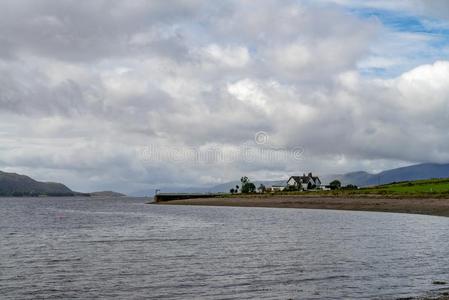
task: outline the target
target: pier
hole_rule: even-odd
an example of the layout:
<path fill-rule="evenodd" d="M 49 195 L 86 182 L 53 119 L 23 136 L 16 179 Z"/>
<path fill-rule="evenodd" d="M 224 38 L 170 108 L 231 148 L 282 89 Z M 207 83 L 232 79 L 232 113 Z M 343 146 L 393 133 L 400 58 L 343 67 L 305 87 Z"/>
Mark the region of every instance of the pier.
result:
<path fill-rule="evenodd" d="M 159 202 L 163 202 L 177 200 L 189 199 L 204 198 L 214 198 L 222 195 L 223 194 L 211 193 L 159 193 L 155 195 L 154 196 L 154 202 L 158 203 Z"/>

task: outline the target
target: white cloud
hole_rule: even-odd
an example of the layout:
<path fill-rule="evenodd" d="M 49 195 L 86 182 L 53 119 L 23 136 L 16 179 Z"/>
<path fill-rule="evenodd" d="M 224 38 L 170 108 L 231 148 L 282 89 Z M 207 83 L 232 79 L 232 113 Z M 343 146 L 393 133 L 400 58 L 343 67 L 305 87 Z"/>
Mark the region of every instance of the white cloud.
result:
<path fill-rule="evenodd" d="M 267 97 L 260 88 L 257 83 L 249 79 L 244 79 L 232 84 L 228 84 L 227 91 L 233 96 L 244 103 L 248 103 L 255 109 L 266 109 L 267 107 L 268 98 Z"/>
<path fill-rule="evenodd" d="M 229 46 L 223 47 L 216 44 L 211 44 L 204 48 L 202 52 L 206 59 L 211 61 L 211 63 L 221 64 L 233 68 L 239 68 L 243 67 L 249 63 L 250 59 L 250 55 L 246 47 L 233 46 Z"/>

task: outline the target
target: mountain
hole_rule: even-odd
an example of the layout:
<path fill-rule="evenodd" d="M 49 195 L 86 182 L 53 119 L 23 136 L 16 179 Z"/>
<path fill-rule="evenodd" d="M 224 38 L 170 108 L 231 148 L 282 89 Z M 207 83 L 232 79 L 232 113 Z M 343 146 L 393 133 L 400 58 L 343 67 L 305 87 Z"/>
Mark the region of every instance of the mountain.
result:
<path fill-rule="evenodd" d="M 341 181 L 343 185 L 350 184 L 354 184 L 362 187 L 403 181 L 438 178 L 449 178 L 449 164 L 424 163 L 415 165 L 409 166 L 388 170 L 375 174 L 364 172 L 355 172 L 343 174 L 331 175 L 323 176 L 323 181 L 328 182 L 337 179 Z"/>
<path fill-rule="evenodd" d="M 38 196 L 42 195 L 53 196 L 73 196 L 75 193 L 66 186 L 60 183 L 48 182 L 40 182 L 33 179 L 27 176 L 14 173 L 8 173 L 0 171 L 0 196 Z"/>

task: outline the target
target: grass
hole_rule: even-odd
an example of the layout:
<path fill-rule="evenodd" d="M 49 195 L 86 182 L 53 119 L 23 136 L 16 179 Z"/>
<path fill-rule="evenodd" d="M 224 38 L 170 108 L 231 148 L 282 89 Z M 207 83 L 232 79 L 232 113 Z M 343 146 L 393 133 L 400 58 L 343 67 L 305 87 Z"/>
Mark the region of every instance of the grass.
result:
<path fill-rule="evenodd" d="M 444 196 L 444 195 L 449 196 L 449 179 L 447 178 L 445 179 L 434 179 L 426 180 L 410 181 L 394 183 L 368 188 L 361 189 L 357 191 L 368 193 L 401 195 L 418 196 L 424 195 L 439 196 L 437 195 Z"/>

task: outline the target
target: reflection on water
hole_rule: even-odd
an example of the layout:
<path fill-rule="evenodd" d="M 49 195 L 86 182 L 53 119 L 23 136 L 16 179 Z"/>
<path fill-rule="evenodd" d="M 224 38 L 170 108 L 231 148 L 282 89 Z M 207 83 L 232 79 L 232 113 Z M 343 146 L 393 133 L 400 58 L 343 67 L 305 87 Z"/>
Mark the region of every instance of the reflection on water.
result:
<path fill-rule="evenodd" d="M 0 294 L 2 299 L 71 298 L 99 298 L 136 299 L 146 298 L 169 299 L 247 299 L 388 299 L 419 295 L 442 287 L 431 284 L 433 280 L 449 281 L 449 218 L 412 215 L 314 210 L 247 208 L 228 208 L 144 205 L 144 199 L 37 198 L 33 199 L 3 198 L 0 202 Z"/>

